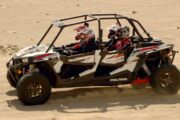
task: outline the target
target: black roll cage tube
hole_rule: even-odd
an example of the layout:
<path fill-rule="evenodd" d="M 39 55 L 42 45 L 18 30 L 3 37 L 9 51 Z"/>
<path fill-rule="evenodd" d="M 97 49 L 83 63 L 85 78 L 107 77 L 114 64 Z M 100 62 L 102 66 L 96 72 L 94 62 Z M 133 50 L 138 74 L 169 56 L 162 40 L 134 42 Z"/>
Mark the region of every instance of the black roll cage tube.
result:
<path fill-rule="evenodd" d="M 101 44 L 102 42 L 103 30 L 101 28 L 101 20 L 116 19 L 118 25 L 119 24 L 121 27 L 121 24 L 119 20 L 120 19 L 124 19 L 128 21 L 129 23 L 133 28 L 133 32 L 137 33 L 138 37 L 139 35 L 140 40 L 144 40 L 144 39 L 138 30 L 135 24 L 133 23 L 137 23 L 143 31 L 147 36 L 150 39 L 152 39 L 151 35 L 147 32 L 140 22 L 132 18 L 130 18 L 117 14 L 84 14 L 86 15 L 81 15 L 73 17 L 66 18 L 58 20 L 59 21 L 65 21 L 74 19 L 79 18 L 83 18 L 84 16 L 84 20 L 79 22 L 76 22 L 68 24 L 63 25 L 59 27 L 60 29 L 59 31 L 51 43 L 49 47 L 46 51 L 46 54 L 53 45 L 56 41 L 59 36 L 65 27 L 67 27 L 75 25 L 89 22 L 96 21 L 98 22 L 98 40 Z M 47 30 L 37 44 L 38 47 L 52 28 L 53 26 L 53 25 L 52 23 Z M 92 19 L 87 19 L 88 17 Z"/>

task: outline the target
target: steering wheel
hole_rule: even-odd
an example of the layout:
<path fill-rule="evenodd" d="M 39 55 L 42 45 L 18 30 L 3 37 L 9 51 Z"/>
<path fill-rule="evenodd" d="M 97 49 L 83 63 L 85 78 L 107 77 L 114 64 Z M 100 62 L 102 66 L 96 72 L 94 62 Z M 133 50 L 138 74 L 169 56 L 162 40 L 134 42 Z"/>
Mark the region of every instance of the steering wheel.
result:
<path fill-rule="evenodd" d="M 64 55 L 68 55 L 66 56 L 71 55 L 72 55 L 72 50 L 69 48 L 63 45 L 62 48 L 62 53 L 60 54 Z"/>

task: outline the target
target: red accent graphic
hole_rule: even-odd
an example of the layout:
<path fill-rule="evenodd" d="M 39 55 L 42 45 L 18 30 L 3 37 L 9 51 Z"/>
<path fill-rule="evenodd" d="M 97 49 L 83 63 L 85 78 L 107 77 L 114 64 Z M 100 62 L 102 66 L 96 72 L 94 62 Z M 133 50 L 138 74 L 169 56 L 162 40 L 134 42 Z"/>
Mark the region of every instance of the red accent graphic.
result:
<path fill-rule="evenodd" d="M 139 85 L 144 84 L 148 84 L 150 80 L 149 77 L 141 78 L 138 77 L 136 80 L 134 80 L 132 84 Z"/>
<path fill-rule="evenodd" d="M 157 46 L 151 46 L 149 47 L 141 48 L 140 51 L 144 51 L 153 49 L 160 48 Z"/>
<path fill-rule="evenodd" d="M 109 59 L 121 57 L 125 55 L 123 53 L 119 53 L 119 54 L 114 55 L 106 59 Z"/>
<path fill-rule="evenodd" d="M 80 43 L 77 43 L 77 44 L 73 46 L 73 48 L 78 49 L 81 47 Z"/>
<path fill-rule="evenodd" d="M 48 56 L 54 54 L 52 53 L 45 53 L 47 54 L 40 55 L 35 57 L 35 59 L 41 59 Z"/>

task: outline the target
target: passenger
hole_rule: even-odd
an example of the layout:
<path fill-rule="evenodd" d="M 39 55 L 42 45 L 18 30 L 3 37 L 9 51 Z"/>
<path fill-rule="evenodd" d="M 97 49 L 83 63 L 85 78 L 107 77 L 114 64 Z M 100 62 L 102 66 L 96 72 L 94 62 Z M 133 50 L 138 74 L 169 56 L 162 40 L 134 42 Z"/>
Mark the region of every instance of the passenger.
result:
<path fill-rule="evenodd" d="M 110 40 L 106 43 L 105 48 L 105 50 L 112 51 L 110 50 L 115 50 L 115 46 L 117 42 L 116 34 L 118 30 L 119 28 L 120 30 L 120 26 L 118 25 L 113 25 L 109 28 L 109 32 L 108 37 Z"/>
<path fill-rule="evenodd" d="M 88 28 L 88 26 L 80 26 L 77 30 L 76 28 L 77 32 L 77 36 L 76 34 L 75 39 L 80 42 L 78 42 L 78 43 L 71 47 L 70 48 L 72 51 L 71 55 L 72 54 L 77 54 L 81 53 L 90 52 L 96 49 L 97 47 L 95 39 L 95 35 L 92 29 Z"/>
<path fill-rule="evenodd" d="M 125 26 L 125 27 L 119 29 L 118 32 L 118 34 L 119 32 L 118 37 L 119 35 L 118 40 L 115 47 L 117 51 L 118 50 L 125 50 L 129 47 L 131 46 L 131 42 L 129 36 L 129 27 Z"/>
<path fill-rule="evenodd" d="M 122 27 L 118 25 L 114 25 L 110 27 L 108 37 L 110 39 L 108 43 L 105 45 L 105 49 L 109 51 L 116 50 L 121 50 L 125 49 L 129 46 L 131 45 L 129 37 L 129 27 L 125 26 L 126 27 Z"/>

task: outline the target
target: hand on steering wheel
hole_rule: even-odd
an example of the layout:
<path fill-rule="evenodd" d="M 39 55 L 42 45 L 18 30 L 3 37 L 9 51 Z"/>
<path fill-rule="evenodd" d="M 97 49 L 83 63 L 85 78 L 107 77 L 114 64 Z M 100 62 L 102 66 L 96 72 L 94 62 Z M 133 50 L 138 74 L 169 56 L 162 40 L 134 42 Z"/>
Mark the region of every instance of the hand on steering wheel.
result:
<path fill-rule="evenodd" d="M 63 45 L 62 48 L 63 49 L 62 54 L 65 55 L 71 55 L 72 54 L 72 50 L 69 48 Z"/>

